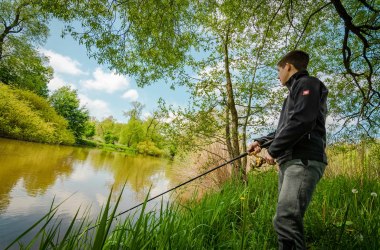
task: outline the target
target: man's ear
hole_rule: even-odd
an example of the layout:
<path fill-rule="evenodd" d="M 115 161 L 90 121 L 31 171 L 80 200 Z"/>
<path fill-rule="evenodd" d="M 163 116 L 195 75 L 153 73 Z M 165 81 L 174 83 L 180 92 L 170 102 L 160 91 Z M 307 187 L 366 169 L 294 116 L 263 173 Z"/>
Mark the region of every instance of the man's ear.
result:
<path fill-rule="evenodd" d="M 288 72 L 292 70 L 293 67 L 294 69 L 294 66 L 292 64 L 288 63 L 286 63 L 285 67 L 288 67 L 286 69 Z"/>

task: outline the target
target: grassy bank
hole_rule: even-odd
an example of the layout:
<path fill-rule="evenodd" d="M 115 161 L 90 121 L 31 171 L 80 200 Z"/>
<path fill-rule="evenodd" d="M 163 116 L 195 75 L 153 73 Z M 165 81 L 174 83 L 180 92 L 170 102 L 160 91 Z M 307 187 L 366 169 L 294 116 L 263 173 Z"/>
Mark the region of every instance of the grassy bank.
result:
<path fill-rule="evenodd" d="M 138 151 L 130 147 L 128 147 L 124 145 L 108 144 L 106 143 L 93 140 L 85 139 L 81 139 L 77 145 L 75 146 L 80 146 L 92 148 L 94 147 L 99 148 L 105 151 L 110 152 L 118 152 L 123 153 L 127 155 L 132 156 L 137 155 Z"/>
<path fill-rule="evenodd" d="M 276 248 L 276 236 L 272 226 L 272 218 L 275 211 L 277 191 L 277 174 L 274 170 L 263 173 L 250 175 L 248 187 L 230 180 L 217 191 L 206 195 L 198 202 L 190 201 L 181 205 L 175 203 L 160 211 L 153 212 L 139 211 L 137 215 L 132 214 L 125 220 L 108 230 L 111 225 L 104 219 L 113 212 L 106 208 L 98 220 L 99 225 L 96 229 L 80 234 L 85 228 L 86 223 L 70 228 L 63 241 L 61 232 L 60 241 L 53 240 L 58 236 L 59 227 L 51 227 L 50 231 L 45 228 L 45 232 L 35 236 L 43 238 L 42 244 L 51 249 L 63 247 L 70 249 L 215 249 L 265 249 Z M 380 249 L 380 243 L 380 205 L 379 201 L 380 183 L 376 180 L 340 176 L 331 178 L 325 178 L 320 182 L 305 218 L 305 229 L 307 244 L 313 249 Z"/>
<path fill-rule="evenodd" d="M 272 226 L 272 218 L 275 211 L 277 192 L 277 174 L 273 171 L 251 176 L 247 187 L 234 182 L 228 182 L 218 192 L 207 195 L 198 203 L 190 202 L 186 205 L 170 208 L 158 217 L 147 215 L 141 218 L 142 224 L 126 224 L 118 228 L 109 240 L 109 246 L 117 246 L 117 240 L 120 235 L 124 246 L 131 249 L 140 249 L 144 247 L 151 249 L 249 249 L 261 249 L 276 248 L 276 236 Z M 332 179 L 325 179 L 320 183 L 305 219 L 306 238 L 309 246 L 318 249 L 379 249 L 380 245 L 379 238 L 380 217 L 378 215 L 380 211 L 378 198 L 372 193 L 379 193 L 380 189 L 379 182 L 367 180 L 361 184 L 361 180 L 354 180 L 340 177 Z"/>
<path fill-rule="evenodd" d="M 95 147 L 108 152 L 117 152 L 122 153 L 129 156 L 134 156 L 139 155 L 155 157 L 162 157 L 171 158 L 170 154 L 165 151 L 166 150 L 161 150 L 155 147 L 152 149 L 153 148 L 145 145 L 150 143 L 148 142 L 144 142 L 140 144 L 139 144 L 137 148 L 131 147 L 125 146 L 127 145 L 106 143 L 99 141 L 86 139 L 82 139 L 76 146 L 91 147 L 89 148 Z"/>
<path fill-rule="evenodd" d="M 327 147 L 327 151 L 329 162 L 329 166 L 326 172 L 326 176 L 331 177 L 336 177 L 341 175 L 348 176 L 353 178 L 358 177 L 365 179 L 366 178 L 380 178 L 380 140 L 371 140 L 367 139 L 355 144 L 338 144 Z"/>

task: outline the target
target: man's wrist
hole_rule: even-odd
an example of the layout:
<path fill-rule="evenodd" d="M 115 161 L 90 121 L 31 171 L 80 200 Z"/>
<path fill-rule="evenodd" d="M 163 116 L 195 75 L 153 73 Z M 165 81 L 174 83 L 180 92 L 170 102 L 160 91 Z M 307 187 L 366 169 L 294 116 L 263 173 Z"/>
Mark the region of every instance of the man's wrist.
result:
<path fill-rule="evenodd" d="M 262 143 L 263 142 L 258 139 L 254 139 L 254 142 L 257 142 L 260 147 Z"/>

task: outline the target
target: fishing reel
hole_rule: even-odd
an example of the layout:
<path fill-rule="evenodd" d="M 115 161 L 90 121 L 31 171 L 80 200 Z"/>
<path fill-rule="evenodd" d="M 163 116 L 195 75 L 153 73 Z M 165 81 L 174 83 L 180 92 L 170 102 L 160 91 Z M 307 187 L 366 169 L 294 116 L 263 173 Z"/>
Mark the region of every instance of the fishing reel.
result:
<path fill-rule="evenodd" d="M 266 161 L 263 157 L 259 156 L 254 156 L 256 157 L 255 160 L 255 168 L 260 168 L 265 162 L 266 164 Z"/>
<path fill-rule="evenodd" d="M 257 153 L 252 152 L 247 154 L 250 156 L 255 156 L 255 159 L 254 164 L 251 164 L 253 170 L 255 168 L 259 168 L 265 163 L 267 163 L 265 159 L 266 158 L 260 157 L 262 156 L 257 155 Z M 268 140 L 264 143 L 259 146 L 262 148 L 267 148 L 273 141 L 273 139 L 269 140 Z"/>
<path fill-rule="evenodd" d="M 265 162 L 266 164 L 266 160 L 262 157 L 256 154 L 252 154 L 254 153 L 248 155 L 253 156 L 255 156 L 255 159 L 253 164 L 251 164 L 251 165 L 253 169 L 256 168 L 260 168 Z"/>

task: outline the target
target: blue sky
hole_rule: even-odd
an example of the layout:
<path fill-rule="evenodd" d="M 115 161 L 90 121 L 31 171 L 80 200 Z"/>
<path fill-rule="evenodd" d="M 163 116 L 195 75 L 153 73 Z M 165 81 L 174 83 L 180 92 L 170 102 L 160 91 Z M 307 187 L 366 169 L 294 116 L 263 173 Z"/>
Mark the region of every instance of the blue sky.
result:
<path fill-rule="evenodd" d="M 123 111 L 130 109 L 132 101 L 139 101 L 145 105 L 144 116 L 151 114 L 156 108 L 159 98 L 163 98 L 167 104 L 171 104 L 175 106 L 181 106 L 186 105 L 189 96 L 184 87 L 176 87 L 175 90 L 170 89 L 169 85 L 161 82 L 155 83 L 150 86 L 142 88 L 137 87 L 135 80 L 128 76 L 116 74 L 107 68 L 107 65 L 98 65 L 95 59 L 89 59 L 85 46 L 80 44 L 69 36 L 61 37 L 61 33 L 64 26 L 60 21 L 54 21 L 49 24 L 50 30 L 50 34 L 45 45 L 40 48 L 40 51 L 49 58 L 50 64 L 54 70 L 54 78 L 49 82 L 48 86 L 50 91 L 54 91 L 60 87 L 68 85 L 77 90 L 81 103 L 89 109 L 90 115 L 95 117 L 100 120 L 107 116 L 111 115 L 120 122 L 126 122 L 126 118 L 123 117 Z"/>

